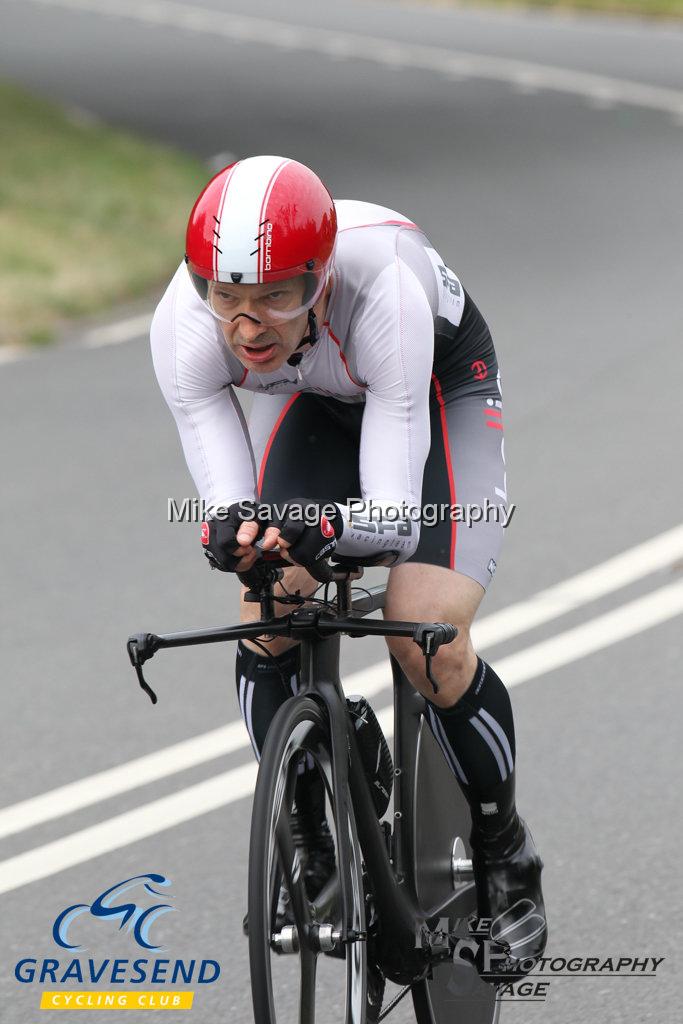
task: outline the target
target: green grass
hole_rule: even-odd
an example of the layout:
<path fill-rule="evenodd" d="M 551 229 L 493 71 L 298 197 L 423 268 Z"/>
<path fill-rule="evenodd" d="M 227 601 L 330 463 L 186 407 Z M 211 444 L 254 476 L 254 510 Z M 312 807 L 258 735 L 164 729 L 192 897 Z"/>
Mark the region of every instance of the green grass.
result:
<path fill-rule="evenodd" d="M 11 85 L 0 83 L 0 118 L 3 140 L 0 150 L 0 343 L 48 343 L 62 323 L 146 295 L 166 281 L 183 256 L 185 223 L 195 197 L 210 175 L 200 161 L 102 125 L 71 117 L 55 105 L 36 98 Z"/>
<path fill-rule="evenodd" d="M 437 7 L 493 6 L 502 8 L 537 7 L 549 9 L 601 12 L 658 18 L 664 17 L 683 18 L 683 0 L 421 0 L 421 2 Z"/>

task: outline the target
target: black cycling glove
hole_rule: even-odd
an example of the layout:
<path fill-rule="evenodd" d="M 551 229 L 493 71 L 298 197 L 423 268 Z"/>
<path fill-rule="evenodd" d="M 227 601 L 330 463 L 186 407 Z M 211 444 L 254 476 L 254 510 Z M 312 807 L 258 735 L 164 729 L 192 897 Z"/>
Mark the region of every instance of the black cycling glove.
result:
<path fill-rule="evenodd" d="M 313 565 L 321 559 L 332 554 L 343 531 L 343 523 L 341 513 L 331 502 L 321 502 L 309 499 L 290 499 L 278 509 L 279 515 L 268 524 L 279 528 L 282 539 L 292 544 L 285 554 L 301 565 Z"/>
<path fill-rule="evenodd" d="M 204 552 L 212 567 L 227 572 L 234 572 L 243 555 L 235 555 L 235 550 L 239 547 L 236 536 L 241 524 L 245 522 L 256 521 L 259 527 L 258 539 L 265 531 L 266 524 L 256 519 L 258 507 L 255 501 L 241 501 L 221 510 L 216 510 L 213 517 L 203 522 L 201 536 Z"/>

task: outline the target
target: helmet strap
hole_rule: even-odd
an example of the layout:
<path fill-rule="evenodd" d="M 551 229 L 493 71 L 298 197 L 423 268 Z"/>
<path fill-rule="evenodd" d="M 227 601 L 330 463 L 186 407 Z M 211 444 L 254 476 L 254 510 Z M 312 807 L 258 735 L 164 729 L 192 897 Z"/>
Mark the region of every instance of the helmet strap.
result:
<path fill-rule="evenodd" d="M 315 345 L 319 338 L 317 319 L 313 309 L 308 309 L 308 332 L 299 343 L 295 352 L 287 361 L 288 365 L 297 366 L 301 361 L 304 354 L 297 351 L 308 344 L 312 346 Z"/>

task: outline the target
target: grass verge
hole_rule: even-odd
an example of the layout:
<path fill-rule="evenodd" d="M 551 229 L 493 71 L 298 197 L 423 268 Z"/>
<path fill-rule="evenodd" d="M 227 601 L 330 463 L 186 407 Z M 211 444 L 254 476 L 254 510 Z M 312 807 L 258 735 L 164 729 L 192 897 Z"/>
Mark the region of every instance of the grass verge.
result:
<path fill-rule="evenodd" d="M 208 177 L 207 168 L 198 160 L 66 112 L 54 104 L 36 98 L 10 84 L 0 83 L 0 121 L 5 142 L 0 148 L 0 343 L 47 343 L 65 321 L 143 296 L 170 276 L 182 256 L 185 224 L 191 205 Z"/>
<path fill-rule="evenodd" d="M 536 7 L 561 11 L 590 11 L 594 13 L 602 13 L 660 18 L 683 18 L 683 0 L 418 0 L 426 5 L 438 7 L 474 7 L 479 6 L 505 8 L 527 8 Z"/>

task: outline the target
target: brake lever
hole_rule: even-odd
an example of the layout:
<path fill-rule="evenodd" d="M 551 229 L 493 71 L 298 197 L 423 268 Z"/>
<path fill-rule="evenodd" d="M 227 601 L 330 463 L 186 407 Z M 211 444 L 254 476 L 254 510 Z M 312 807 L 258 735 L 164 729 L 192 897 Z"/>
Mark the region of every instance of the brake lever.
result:
<path fill-rule="evenodd" d="M 425 673 L 432 687 L 434 695 L 439 692 L 439 684 L 432 672 L 432 659 L 442 644 L 452 642 L 458 634 L 457 628 L 449 624 L 422 623 L 416 626 L 413 635 L 413 640 L 420 648 L 425 658 Z M 434 628 L 435 624 L 439 628 L 441 636 L 437 635 Z"/>
<path fill-rule="evenodd" d="M 159 647 L 159 638 L 153 634 L 147 633 L 140 633 L 130 637 L 127 643 L 127 649 L 130 661 L 135 670 L 140 688 L 147 694 L 154 705 L 158 702 L 157 696 L 144 678 L 142 667 L 146 661 L 153 657 Z"/>
<path fill-rule="evenodd" d="M 432 687 L 434 695 L 439 692 L 439 685 L 431 670 L 432 654 L 428 652 L 425 652 L 425 673 Z"/>

